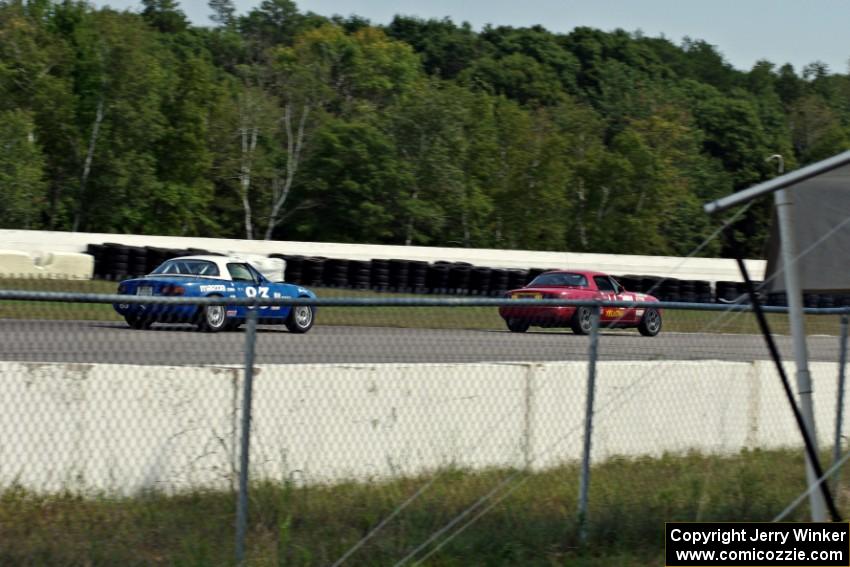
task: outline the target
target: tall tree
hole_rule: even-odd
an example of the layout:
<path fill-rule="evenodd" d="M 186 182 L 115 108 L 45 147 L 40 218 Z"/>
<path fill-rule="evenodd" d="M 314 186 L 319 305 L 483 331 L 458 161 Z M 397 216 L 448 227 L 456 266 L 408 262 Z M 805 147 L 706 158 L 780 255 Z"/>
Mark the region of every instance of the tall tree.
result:
<path fill-rule="evenodd" d="M 0 201 L 0 222 L 4 228 L 19 228 L 32 229 L 41 227 L 41 214 L 46 203 L 46 184 L 44 178 L 44 157 L 36 140 L 34 130 L 35 126 L 31 116 L 27 113 L 20 110 L 0 111 L 0 193 L 3 197 Z"/>
<path fill-rule="evenodd" d="M 208 5 L 213 12 L 210 18 L 213 21 L 224 27 L 230 27 L 236 24 L 236 8 L 233 0 L 209 0 Z"/>
<path fill-rule="evenodd" d="M 340 26 L 326 25 L 306 32 L 299 36 L 292 47 L 275 49 L 274 86 L 281 108 L 278 131 L 285 157 L 276 170 L 272 186 L 272 203 L 268 212 L 265 239 L 271 239 L 283 215 L 285 206 L 292 192 L 314 121 L 326 111 L 347 115 L 357 111 L 361 104 L 369 104 L 379 108 L 388 104 L 407 89 L 418 73 L 419 60 L 408 46 L 389 39 L 384 33 L 373 28 L 361 28 L 349 36 Z"/>
<path fill-rule="evenodd" d="M 188 26 L 188 21 L 183 11 L 179 9 L 179 3 L 175 0 L 141 0 L 143 6 L 142 15 L 147 22 L 158 30 L 165 33 L 178 33 L 186 30 Z"/>

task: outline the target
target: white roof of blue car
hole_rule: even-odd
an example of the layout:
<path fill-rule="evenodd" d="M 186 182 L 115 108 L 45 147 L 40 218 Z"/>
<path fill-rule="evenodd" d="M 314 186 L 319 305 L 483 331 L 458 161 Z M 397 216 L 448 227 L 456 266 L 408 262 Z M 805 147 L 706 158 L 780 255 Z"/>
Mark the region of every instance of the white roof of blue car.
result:
<path fill-rule="evenodd" d="M 193 255 L 174 258 L 168 260 L 165 262 L 171 262 L 187 260 L 205 261 L 210 262 L 216 265 L 219 273 L 217 275 L 195 274 L 153 274 L 156 275 L 190 275 L 196 277 L 208 277 L 226 280 L 233 280 L 227 267 L 228 263 L 250 264 L 256 270 L 257 268 L 247 260 L 232 256 L 204 255 Z"/>

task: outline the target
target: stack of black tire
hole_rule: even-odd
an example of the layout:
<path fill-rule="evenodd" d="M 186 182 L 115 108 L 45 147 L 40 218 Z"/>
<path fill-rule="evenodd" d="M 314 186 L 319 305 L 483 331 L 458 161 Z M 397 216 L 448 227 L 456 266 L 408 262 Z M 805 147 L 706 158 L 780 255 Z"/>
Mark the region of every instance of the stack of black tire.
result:
<path fill-rule="evenodd" d="M 401 259 L 391 259 L 387 261 L 388 271 L 388 282 L 390 291 L 403 292 L 408 291 L 409 267 L 410 261 Z"/>
<path fill-rule="evenodd" d="M 322 274 L 322 281 L 326 287 L 344 288 L 349 286 L 349 260 L 343 259 L 325 259 Z"/>
<path fill-rule="evenodd" d="M 427 276 L 429 264 L 425 261 L 414 260 L 409 262 L 408 271 L 408 278 L 407 287 L 409 292 L 416 293 L 424 293 L 428 291 L 427 286 Z"/>
<path fill-rule="evenodd" d="M 818 307 L 821 308 L 844 307 L 850 306 L 850 295 L 845 294 L 827 293 L 820 293 L 818 296 Z"/>
<path fill-rule="evenodd" d="M 453 262 L 449 269 L 448 280 L 448 293 L 455 294 L 464 294 L 468 293 L 472 268 L 472 264 L 464 262 Z"/>
<path fill-rule="evenodd" d="M 701 303 L 711 303 L 715 301 L 712 293 L 711 282 L 703 280 L 694 280 L 694 292 L 696 296 L 696 302 Z"/>
<path fill-rule="evenodd" d="M 678 292 L 679 302 L 696 303 L 697 301 L 697 295 L 695 287 L 695 282 L 692 280 L 678 280 Z"/>
<path fill-rule="evenodd" d="M 327 258 L 323 257 L 304 257 L 302 265 L 302 271 L 301 284 L 309 286 L 322 286 L 324 279 L 324 272 L 325 262 Z"/>
<path fill-rule="evenodd" d="M 738 282 L 726 281 L 717 281 L 715 285 L 715 297 L 717 302 L 731 302 L 737 299 L 741 294 L 739 289 Z"/>
<path fill-rule="evenodd" d="M 101 245 L 89 244 L 86 251 L 95 257 L 94 271 L 95 277 L 102 279 L 115 280 L 120 280 L 146 273 L 146 250 L 143 248 L 108 242 Z"/>
<path fill-rule="evenodd" d="M 785 292 L 772 292 L 767 295 L 767 304 L 773 306 L 788 306 L 787 296 Z"/>
<path fill-rule="evenodd" d="M 823 303 L 819 304 L 819 307 L 843 307 L 850 306 L 850 295 L 846 294 L 820 294 Z"/>
<path fill-rule="evenodd" d="M 142 247 L 109 242 L 102 244 L 89 244 L 86 251 L 94 257 L 94 274 L 96 278 L 116 281 L 134 277 L 140 277 L 150 273 L 163 262 L 171 258 L 182 256 L 215 254 L 203 249 L 194 248 L 184 249 L 170 249 L 146 246 Z"/>
<path fill-rule="evenodd" d="M 151 272 L 164 262 L 170 259 L 183 256 L 194 255 L 209 254 L 208 251 L 197 249 L 177 249 L 153 247 L 146 247 L 147 251 L 146 274 Z"/>
<path fill-rule="evenodd" d="M 307 286 L 366 289 L 412 293 L 457 294 L 480 296 L 501 296 L 508 290 L 522 288 L 549 268 L 507 269 L 476 266 L 469 263 L 439 261 L 432 263 L 422 261 L 398 259 L 373 259 L 369 261 L 281 254 L 271 254 L 270 257 L 283 259 L 286 263 L 285 281 Z M 178 249 L 134 246 L 108 242 L 88 245 L 87 252 L 94 257 L 94 276 L 101 279 L 119 280 L 148 274 L 167 259 L 181 256 L 217 254 L 200 248 Z M 652 294 L 662 300 L 693 303 L 730 302 L 747 293 L 742 282 L 718 281 L 712 294 L 711 282 L 700 280 L 682 280 L 643 275 L 628 274 L 616 277 L 628 291 Z M 850 306 L 850 294 L 807 293 L 804 297 L 805 307 L 835 307 Z M 786 306 L 788 301 L 784 292 L 761 295 L 768 305 Z M 762 282 L 754 282 L 758 290 Z"/>
<path fill-rule="evenodd" d="M 389 268 L 389 261 L 382 259 L 371 259 L 370 280 L 370 286 L 373 290 L 382 291 L 386 291 L 390 289 Z"/>
<path fill-rule="evenodd" d="M 494 296 L 502 296 L 509 288 L 509 270 L 497 268 L 492 268 L 490 275 L 490 284 L 489 295 Z"/>
<path fill-rule="evenodd" d="M 660 298 L 660 283 L 662 279 L 656 276 L 640 276 L 640 286 L 637 291 L 655 296 Z"/>
<path fill-rule="evenodd" d="M 439 261 L 428 266 L 426 273 L 426 287 L 430 293 L 437 293 L 439 294 L 448 293 L 449 285 L 449 273 L 451 264 L 447 262 Z"/>
<path fill-rule="evenodd" d="M 711 282 L 699 280 L 680 280 L 673 278 L 664 278 L 631 274 L 619 276 L 614 276 L 627 291 L 643 293 L 648 293 L 664 301 L 675 301 L 693 303 L 712 303 L 714 299 L 711 289 Z"/>
<path fill-rule="evenodd" d="M 87 244 L 86 253 L 92 256 L 94 260 L 94 277 L 98 279 L 105 279 L 105 246 L 101 244 Z"/>
<path fill-rule="evenodd" d="M 350 287 L 361 290 L 370 288 L 371 274 L 371 265 L 369 261 L 355 260 L 350 260 L 348 266 L 348 280 Z"/>
<path fill-rule="evenodd" d="M 673 278 L 663 278 L 658 285 L 656 296 L 662 301 L 677 302 L 681 301 L 680 290 L 680 280 Z"/>
<path fill-rule="evenodd" d="M 470 277 L 468 289 L 470 295 L 486 296 L 490 294 L 492 275 L 492 268 L 473 266 L 470 272 Z"/>
<path fill-rule="evenodd" d="M 276 253 L 269 255 L 269 257 L 281 259 L 285 261 L 284 276 L 284 281 L 298 284 L 302 282 L 302 273 L 304 260 L 304 256 L 298 255 L 291 255 Z"/>
<path fill-rule="evenodd" d="M 508 290 L 521 288 L 531 282 L 530 270 L 520 269 L 508 269 L 508 281 L 507 288 Z"/>
<path fill-rule="evenodd" d="M 150 273 L 155 269 L 163 262 L 172 257 L 170 249 L 155 247 L 147 247 L 146 266 L 146 273 Z"/>

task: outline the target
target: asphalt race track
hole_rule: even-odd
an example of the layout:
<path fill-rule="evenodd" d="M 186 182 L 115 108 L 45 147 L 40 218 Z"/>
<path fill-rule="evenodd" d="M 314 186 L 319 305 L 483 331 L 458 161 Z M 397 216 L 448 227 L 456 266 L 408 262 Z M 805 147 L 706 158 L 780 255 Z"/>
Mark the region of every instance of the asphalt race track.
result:
<path fill-rule="evenodd" d="M 256 364 L 315 363 L 426 363 L 508 361 L 551 361 L 586 360 L 589 339 L 559 330 L 532 330 L 524 335 L 504 331 L 417 329 L 329 326 L 318 325 L 305 335 L 290 334 L 283 326 L 261 326 L 257 333 Z M 0 320 L 0 361 L 111 363 L 154 365 L 241 365 L 244 361 L 245 332 L 241 330 L 216 334 L 201 333 L 188 326 L 157 326 L 150 330 L 132 330 L 122 323 L 82 321 Z M 662 333 L 654 338 L 643 337 L 633 330 L 601 332 L 599 346 L 600 360 L 714 360 L 747 361 L 770 358 L 761 335 Z M 811 336 L 808 343 L 811 361 L 838 362 L 838 337 Z M 777 340 L 784 359 L 791 361 L 790 337 L 780 336 Z"/>

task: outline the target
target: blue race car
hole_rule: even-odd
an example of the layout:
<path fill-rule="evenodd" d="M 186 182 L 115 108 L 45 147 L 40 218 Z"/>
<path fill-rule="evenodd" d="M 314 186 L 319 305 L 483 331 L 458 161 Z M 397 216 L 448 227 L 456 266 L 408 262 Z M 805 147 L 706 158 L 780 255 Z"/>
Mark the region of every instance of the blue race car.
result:
<path fill-rule="evenodd" d="M 249 263 L 241 259 L 223 256 L 188 256 L 167 260 L 147 276 L 121 282 L 117 292 L 122 295 L 157 296 L 260 298 L 316 298 L 315 293 L 298 285 L 270 281 Z M 113 304 L 116 311 L 124 317 L 129 326 L 135 329 L 146 329 L 156 322 L 197 324 L 199 330 L 211 332 L 235 329 L 244 322 L 251 307 L 242 305 L 198 305 L 134 304 Z M 305 333 L 313 326 L 316 311 L 315 306 L 300 305 L 296 306 L 260 306 L 258 322 L 265 324 L 284 323 L 290 332 Z"/>

